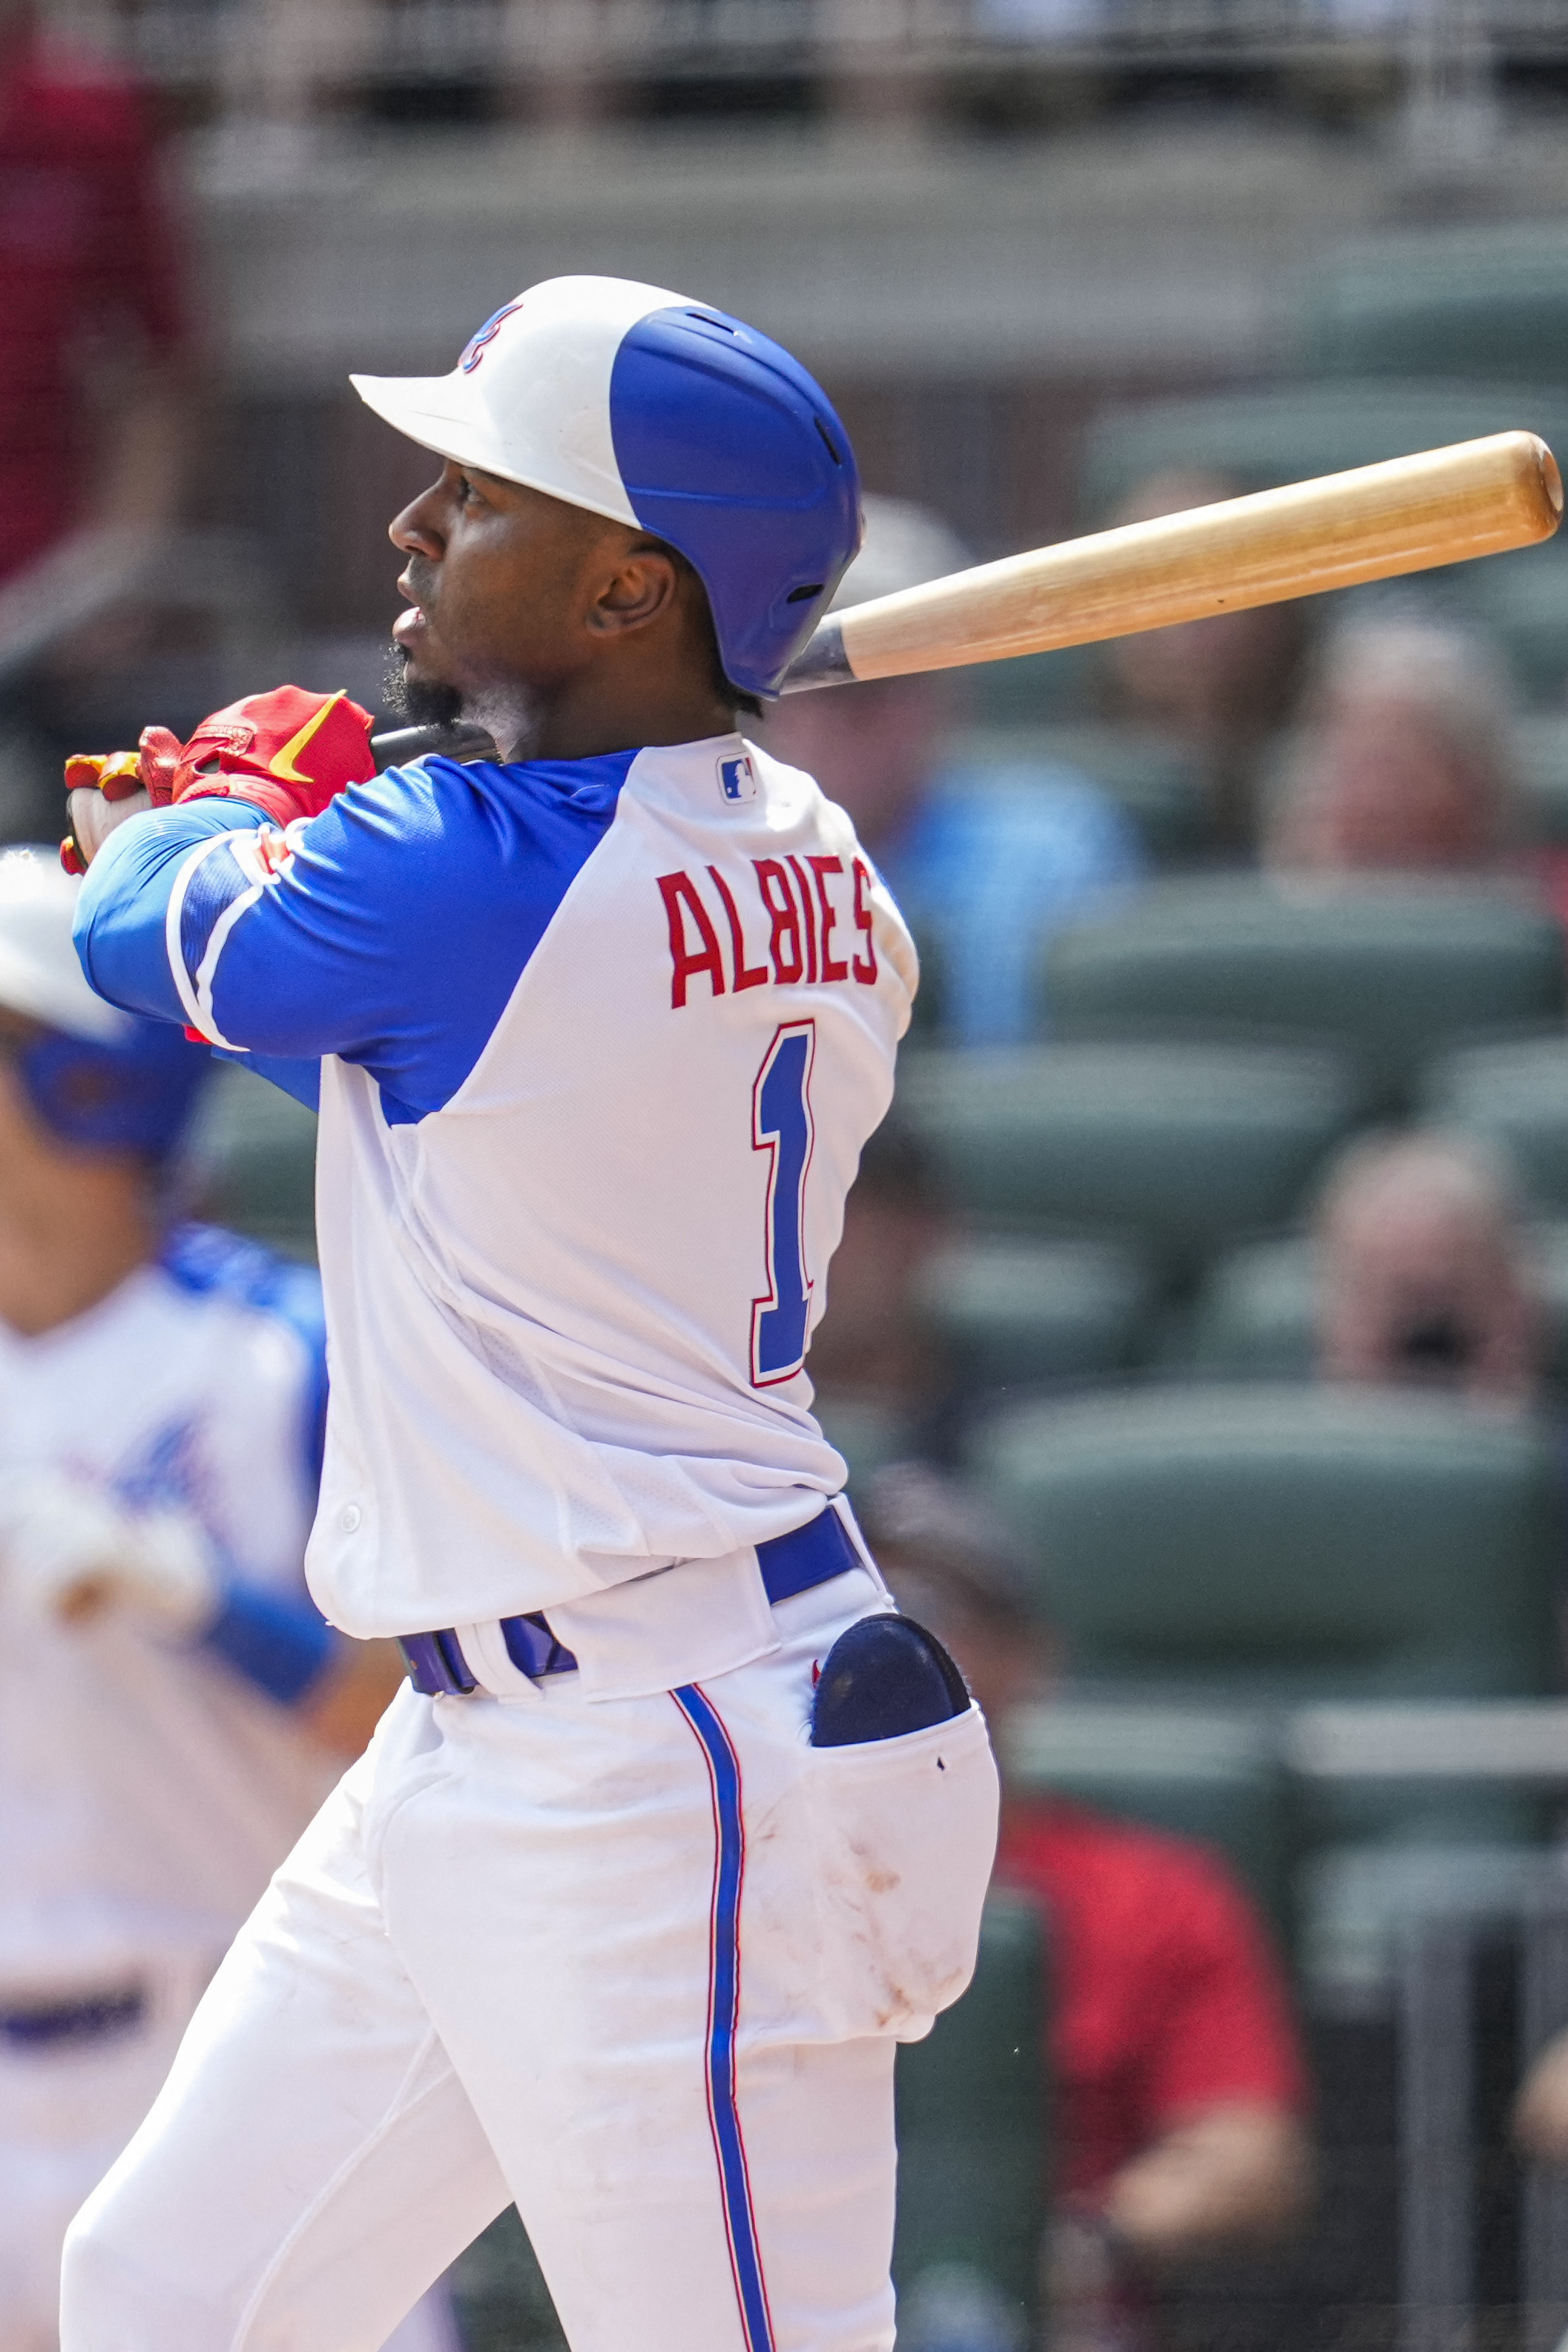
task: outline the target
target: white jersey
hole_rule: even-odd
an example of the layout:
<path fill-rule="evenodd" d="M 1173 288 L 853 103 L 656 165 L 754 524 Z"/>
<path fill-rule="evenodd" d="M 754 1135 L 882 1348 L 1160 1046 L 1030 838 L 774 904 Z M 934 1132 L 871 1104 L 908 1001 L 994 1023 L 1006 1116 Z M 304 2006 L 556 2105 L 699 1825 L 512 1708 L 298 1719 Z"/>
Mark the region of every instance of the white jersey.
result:
<path fill-rule="evenodd" d="M 170 1643 L 114 1612 L 78 1627 L 42 1623 L 10 1602 L 0 1570 L 0 2001 L 110 1986 L 159 1956 L 218 1956 L 333 1778 L 331 1760 L 304 1742 L 285 1714 L 205 1646 Z M 321 1367 L 310 1329 L 312 1276 L 199 1228 L 179 1236 L 163 1263 L 141 1268 L 89 1313 L 36 1339 L 0 1327 L 0 1470 L 56 1468 L 131 1507 L 191 1512 L 235 1578 L 285 1597 L 302 1593 L 301 1559 L 315 1496 L 311 1444 Z"/>
<path fill-rule="evenodd" d="M 917 976 L 910 936 L 840 811 L 805 776 L 734 736 L 574 762 L 460 765 L 435 758 L 350 789 L 282 837 L 245 804 L 218 799 L 159 812 L 114 835 L 84 884 L 77 936 L 89 978 L 111 1001 L 185 1022 L 258 1061 L 321 1056 L 318 1213 L 332 1368 L 326 1469 L 309 1566 L 312 1590 L 335 1624 L 363 1636 L 490 1620 L 582 1598 L 678 1560 L 714 1561 L 803 1524 L 844 1484 L 845 1466 L 815 1423 L 804 1363 L 863 1141 L 885 1114 Z"/>

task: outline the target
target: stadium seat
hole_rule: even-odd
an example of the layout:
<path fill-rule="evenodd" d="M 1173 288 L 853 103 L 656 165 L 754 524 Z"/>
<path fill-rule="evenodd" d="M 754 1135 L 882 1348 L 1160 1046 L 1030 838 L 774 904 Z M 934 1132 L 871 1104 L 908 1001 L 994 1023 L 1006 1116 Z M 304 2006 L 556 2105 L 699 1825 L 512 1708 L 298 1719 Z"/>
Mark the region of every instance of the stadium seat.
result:
<path fill-rule="evenodd" d="M 1257 1714 L 1053 1699 L 1022 1711 L 1008 1724 L 1005 1741 L 1010 1786 L 1022 1794 L 1057 1794 L 1167 1832 L 1203 1840 L 1219 1851 L 1288 1937 L 1295 1843 L 1289 1788 L 1279 1741 L 1267 1719 Z"/>
<path fill-rule="evenodd" d="M 938 2019 L 930 2037 L 898 2051 L 896 2084 L 899 2144 L 898 2206 L 893 2269 L 899 2301 L 898 2352 L 939 2352 L 956 2345 L 1030 2346 L 1038 2340 L 1040 2258 L 1046 2221 L 1047 2105 L 1044 2074 L 1045 1968 L 1040 1919 L 1031 1904 L 994 1893 L 987 1902 L 975 1977 L 958 2002 Z"/>
<path fill-rule="evenodd" d="M 1524 696 L 1540 705 L 1560 706 L 1568 677 L 1568 543 L 1558 538 L 1545 544 L 1472 564 L 1446 582 L 1446 593 L 1462 616 L 1492 634 L 1500 644 Z"/>
<path fill-rule="evenodd" d="M 1155 1292 L 1148 1269 L 1132 1251 L 1110 1243 L 1003 1238 L 972 1237 L 953 1244 L 930 1265 L 920 1283 L 921 1316 L 939 1341 L 956 1388 L 969 1396 L 1014 1386 L 1063 1384 L 1111 1375 L 1131 1366 L 1144 1350 Z"/>
<path fill-rule="evenodd" d="M 1137 830 L 1149 856 L 1157 864 L 1178 862 L 1199 852 L 1207 841 L 1209 822 L 1202 778 L 1196 763 L 1167 737 L 1137 730 L 1087 723 L 976 727 L 958 738 L 953 750 L 956 761 L 979 767 L 1064 767 L 1085 775 L 1118 803 Z"/>
<path fill-rule="evenodd" d="M 1300 355 L 1303 365 L 1341 375 L 1411 377 L 1433 374 L 1561 384 L 1568 376 L 1568 248 L 1555 222 L 1476 226 L 1445 230 L 1426 226 L 1414 234 L 1366 239 L 1337 251 L 1303 285 L 1299 295 Z"/>
<path fill-rule="evenodd" d="M 1514 730 L 1520 782 L 1528 832 L 1532 839 L 1559 845 L 1568 845 L 1568 717 L 1553 712 L 1534 713 L 1519 722 Z M 1563 670 L 1568 674 L 1568 612 L 1565 608 L 1553 632 Z"/>
<path fill-rule="evenodd" d="M 1113 409 L 1102 415 L 1088 436 L 1080 475 L 1080 499 L 1087 519 L 1100 519 L 1148 476 L 1172 468 L 1203 467 L 1234 477 L 1248 490 L 1303 479 L 1520 426 L 1540 432 L 1554 448 L 1568 447 L 1568 398 L 1545 369 L 1541 382 L 1394 381 L 1377 376 L 1301 383 Z"/>
<path fill-rule="evenodd" d="M 1477 1134 L 1505 1150 L 1529 1196 L 1543 1211 L 1568 1215 L 1568 1038 L 1550 1036 L 1459 1047 L 1438 1058 L 1428 1071 L 1418 1096 L 1417 1111 L 1426 1122 Z"/>
<path fill-rule="evenodd" d="M 1354 1124 L 1362 1096 L 1338 1056 L 1313 1048 L 1248 1044 L 1076 1042 L 982 1052 L 932 1051 L 907 1057 L 900 1074 L 899 1108 L 925 1142 L 952 1200 L 973 1224 L 996 1232 L 1114 1239 L 1146 1254 L 1164 1275 L 1183 1278 L 1224 1242 L 1289 1223 L 1328 1154 Z"/>
<path fill-rule="evenodd" d="M 1068 648 L 975 666 L 963 673 L 960 688 L 964 708 L 972 722 L 983 728 L 1030 727 L 1073 719 L 1083 710 L 1090 692 L 1094 664 L 1092 651 L 1085 646 Z"/>
<path fill-rule="evenodd" d="M 1447 1395 L 1357 1388 L 1194 1385 L 1002 1410 L 973 1434 L 970 1462 L 1035 1549 L 1042 1606 L 1064 1636 L 1075 1697 L 1275 1715 L 1310 1702 L 1532 1696 L 1554 1689 L 1560 1674 L 1555 1601 L 1563 1537 L 1562 1480 L 1552 1432 L 1527 1418 L 1489 1413 Z M 1452 1846 L 1528 1843 L 1542 1829 L 1538 1804 L 1485 1779 L 1442 1783 L 1352 1776 L 1295 1789 L 1300 1844 L 1320 1853 L 1413 1840 Z"/>
<path fill-rule="evenodd" d="M 1042 1604 L 1065 1635 L 1074 1674 L 1089 1684 L 1168 1689 L 1231 1705 L 1280 1705 L 1317 1698 L 1524 1696 L 1547 1691 L 1557 1675 L 1554 1595 L 1563 1529 L 1557 1465 L 1549 1435 L 1527 1419 L 1485 1412 L 1443 1394 L 1285 1384 L 1158 1387 L 1115 1396 L 1002 1407 L 972 1437 L 972 1461 L 1034 1550 Z"/>
<path fill-rule="evenodd" d="M 1217 1261 L 1208 1271 L 1194 1304 L 1182 1365 L 1209 1378 L 1274 1381 L 1310 1377 L 1314 1362 L 1314 1265 L 1312 1243 L 1303 1236 L 1244 1245 Z M 1568 1223 L 1546 1221 L 1532 1227 L 1531 1244 L 1546 1324 L 1545 1376 L 1559 1399 L 1568 1394 Z"/>
<path fill-rule="evenodd" d="M 315 1256 L 314 1199 L 316 1116 L 266 1080 L 231 1063 L 220 1064 L 202 1102 L 192 1140 L 204 1214 L 296 1257 Z"/>
<path fill-rule="evenodd" d="M 1303 1236 L 1242 1245 L 1215 1263 L 1208 1272 L 1194 1307 L 1187 1354 L 1193 1369 L 1210 1378 L 1277 1381 L 1310 1378 L 1313 1370 L 1315 1345 L 1315 1254 L 1312 1243 Z"/>
<path fill-rule="evenodd" d="M 1564 999 L 1563 937 L 1553 917 L 1525 896 L 1501 887 L 1417 882 L 1284 884 L 1247 877 L 1169 879 L 1131 903 L 1067 923 L 1052 935 L 1044 961 L 1043 982 L 1053 1034 L 1151 1035 L 1175 1024 L 1243 1028 L 1335 1041 L 1355 1057 L 1380 1105 L 1405 1098 L 1420 1066 L 1447 1035 L 1485 1028 L 1562 1022 Z"/>

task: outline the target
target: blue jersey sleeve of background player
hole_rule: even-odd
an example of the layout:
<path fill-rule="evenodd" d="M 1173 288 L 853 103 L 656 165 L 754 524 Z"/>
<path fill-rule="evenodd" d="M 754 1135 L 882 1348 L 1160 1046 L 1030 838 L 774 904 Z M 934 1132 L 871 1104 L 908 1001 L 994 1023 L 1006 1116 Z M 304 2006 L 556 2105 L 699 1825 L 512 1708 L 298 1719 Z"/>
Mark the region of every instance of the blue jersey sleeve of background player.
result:
<path fill-rule="evenodd" d="M 78 906 L 77 944 L 86 975 L 99 992 L 123 1008 L 188 1024 L 194 1008 L 237 1057 L 299 1065 L 331 1052 L 365 1067 L 378 1082 L 389 1121 L 416 1120 L 448 1102 L 473 1067 L 566 891 L 607 830 L 635 751 L 577 762 L 461 765 L 436 758 L 340 793 L 319 817 L 289 828 L 289 855 L 264 881 L 232 835 L 266 824 L 259 811 L 227 800 L 200 801 L 136 820 L 113 834 L 91 866 Z"/>
<path fill-rule="evenodd" d="M 323 1454 L 327 1394 L 325 1322 L 320 1279 L 312 1268 L 285 1260 L 257 1244 L 214 1227 L 190 1224 L 174 1228 L 160 1255 L 164 1270 L 183 1288 L 199 1296 L 221 1295 L 282 1322 L 304 1346 L 308 1370 L 301 1391 L 298 1433 L 303 1476 L 312 1498 L 319 1485 Z M 337 1639 L 307 1594 L 279 1592 L 248 1580 L 232 1570 L 226 1573 L 219 1612 L 202 1636 L 204 1645 L 280 1705 L 297 1705 L 309 1696 L 333 1658 Z"/>

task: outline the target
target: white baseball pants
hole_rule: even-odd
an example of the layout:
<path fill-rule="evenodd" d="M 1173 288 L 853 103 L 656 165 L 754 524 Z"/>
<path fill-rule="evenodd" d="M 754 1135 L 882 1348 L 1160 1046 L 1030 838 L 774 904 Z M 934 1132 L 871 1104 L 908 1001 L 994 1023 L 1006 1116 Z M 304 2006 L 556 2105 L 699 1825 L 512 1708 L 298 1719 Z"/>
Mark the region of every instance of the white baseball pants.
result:
<path fill-rule="evenodd" d="M 995 1832 L 996 1776 L 979 1711 L 891 1741 L 819 1750 L 805 1737 L 814 1665 L 843 1628 L 887 1600 L 860 1570 L 779 1604 L 780 1651 L 683 1690 L 595 1703 L 569 1674 L 513 1696 L 424 1699 L 407 1689 L 278 1876 L 214 1980 L 147 2123 L 73 2224 L 66 2252 L 62 2352 L 374 2352 L 422 2291 L 510 2199 L 522 2213 L 574 2352 L 884 2352 L 892 2342 L 893 2055 L 968 1981 Z"/>
<path fill-rule="evenodd" d="M 148 1989 L 147 2011 L 132 2028 L 81 2045 L 19 2049 L 0 2043 L 0 2352 L 57 2352 L 61 2246 L 73 2214 L 124 2148 L 153 2103 L 215 1964 L 211 1954 L 145 1957 L 134 1972 Z M 458 2352 L 445 2296 L 437 2291 L 423 2300 L 385 2347 L 384 2352 Z"/>

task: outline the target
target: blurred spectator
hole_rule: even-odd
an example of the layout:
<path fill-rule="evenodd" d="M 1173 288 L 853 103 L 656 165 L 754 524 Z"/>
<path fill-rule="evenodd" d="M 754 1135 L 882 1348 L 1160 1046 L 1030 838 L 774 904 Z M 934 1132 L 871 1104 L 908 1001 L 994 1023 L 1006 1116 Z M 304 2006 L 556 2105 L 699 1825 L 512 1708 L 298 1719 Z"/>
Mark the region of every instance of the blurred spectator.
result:
<path fill-rule="evenodd" d="M 0 683 L 14 694 L 30 681 L 25 717 L 47 735 L 68 730 L 72 680 L 123 665 L 144 641 L 149 618 L 132 593 L 139 551 L 175 517 L 184 471 L 192 355 L 184 242 L 162 180 L 162 163 L 140 89 L 118 68 L 67 47 L 27 0 L 0 0 L 0 509 L 6 520 L 0 552 Z M 40 822 L 41 809 L 0 809 L 7 831 Z"/>
<path fill-rule="evenodd" d="M 1351 1144 L 1330 1173 L 1315 1216 L 1320 1255 L 1318 1338 L 1320 1369 L 1329 1379 L 1453 1388 L 1481 1400 L 1517 1403 L 1531 1397 L 1542 1371 L 1546 1335 L 1521 1212 L 1506 1169 L 1480 1142 L 1420 1131 L 1363 1138 Z"/>
<path fill-rule="evenodd" d="M 1029 1033 L 1040 944 L 1054 925 L 1094 892 L 1137 880 L 1144 870 L 1141 848 L 1121 814 L 1097 787 L 1070 769 L 1039 763 L 966 765 L 949 753 L 959 691 L 952 672 L 932 672 L 788 697 L 769 711 L 763 740 L 770 753 L 808 771 L 848 814 L 931 961 L 938 1020 L 953 1039 L 972 1045 L 1016 1042 Z M 935 517 L 907 502 L 868 497 L 865 546 L 840 585 L 836 611 L 925 583 L 970 562 L 966 549 Z"/>
<path fill-rule="evenodd" d="M 894 1109 L 866 1143 L 857 1181 L 847 1198 L 842 1239 L 828 1268 L 828 1307 L 812 1338 L 806 1368 L 814 1383 L 816 1408 L 831 1440 L 851 1456 L 852 1467 L 938 1442 L 933 1423 L 948 1388 L 947 1368 L 918 1309 L 921 1276 L 952 1235 L 952 1222 L 925 1149 Z"/>
<path fill-rule="evenodd" d="M 0 2346 L 4 2352 L 53 2352 L 59 2245 L 71 2215 L 127 2141 L 152 2101 L 205 1980 L 348 1754 L 358 1752 L 400 1676 L 394 1644 L 351 1643 L 327 1628 L 306 1594 L 300 1563 L 315 1506 L 325 1381 L 320 1288 L 313 1273 L 207 1227 L 167 1225 L 182 1136 L 211 1058 L 172 1030 L 115 1013 L 83 982 L 69 938 L 76 890 L 48 850 L 0 856 Z M 408 2343 L 441 2341 L 427 2314 Z"/>
<path fill-rule="evenodd" d="M 1511 2136 L 1518 2149 L 1530 2159 L 1559 2168 L 1568 2168 L 1568 2030 L 1554 2035 L 1538 2054 L 1518 2095 L 1511 2120 Z"/>
<path fill-rule="evenodd" d="M 1162 735 L 1190 751 L 1198 763 L 1209 795 L 1210 854 L 1223 861 L 1245 861 L 1257 853 L 1258 770 L 1262 752 L 1291 713 L 1300 687 L 1310 622 L 1300 603 L 1291 602 L 1185 623 L 1111 641 L 1102 650 L 1110 690 L 1108 715 Z M 1107 518 L 1107 529 L 1143 521 L 1241 495 L 1247 485 L 1205 470 L 1171 469 L 1148 478 Z"/>
<path fill-rule="evenodd" d="M 182 375 L 190 355 L 183 247 L 160 178 L 160 163 L 140 92 L 117 68 L 61 47 L 26 0 L 0 0 L 0 497 L 8 525 L 0 552 L 0 580 L 35 562 L 74 528 L 166 522 L 175 507 L 181 470 Z"/>
<path fill-rule="evenodd" d="M 877 1473 L 857 1501 L 864 1528 L 900 1606 L 948 1643 L 992 1724 L 1005 1764 L 1004 1812 L 996 1879 L 1038 1901 L 1048 1921 L 1052 2011 L 1048 2058 L 1056 2087 L 1057 2177 L 1065 2207 L 1054 2260 L 1052 2341 L 1066 2352 L 1103 2352 L 1138 2343 L 1144 2287 L 1166 2263 L 1282 2237 L 1301 2219 L 1310 2195 L 1303 2067 L 1278 1964 L 1253 1908 L 1215 1856 L 1195 1843 L 1138 1827 L 1054 1797 L 1020 1794 L 1005 1783 L 1007 1719 L 1015 1708 L 1046 1693 L 1054 1664 L 1052 1638 L 1032 1612 L 1023 1570 L 1007 1539 L 972 1493 L 921 1465 L 901 1464 Z"/>
<path fill-rule="evenodd" d="M 1329 641 L 1308 700 L 1306 723 L 1289 761 L 1266 825 L 1265 859 L 1279 869 L 1331 872 L 1396 870 L 1455 874 L 1498 871 L 1518 845 L 1519 829 L 1510 743 L 1511 697 L 1503 667 L 1485 643 L 1463 628 L 1421 620 L 1391 618 L 1347 624 Z"/>

